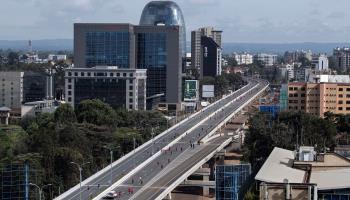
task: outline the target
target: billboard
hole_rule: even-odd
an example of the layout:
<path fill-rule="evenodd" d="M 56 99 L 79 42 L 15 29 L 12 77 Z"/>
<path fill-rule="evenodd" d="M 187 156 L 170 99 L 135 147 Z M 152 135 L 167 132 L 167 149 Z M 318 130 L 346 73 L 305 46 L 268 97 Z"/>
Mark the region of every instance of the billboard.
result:
<path fill-rule="evenodd" d="M 184 95 L 184 101 L 197 101 L 198 99 L 198 80 L 185 80 Z"/>
<path fill-rule="evenodd" d="M 202 88 L 202 97 L 205 98 L 209 98 L 214 97 L 214 85 L 203 85 Z"/>

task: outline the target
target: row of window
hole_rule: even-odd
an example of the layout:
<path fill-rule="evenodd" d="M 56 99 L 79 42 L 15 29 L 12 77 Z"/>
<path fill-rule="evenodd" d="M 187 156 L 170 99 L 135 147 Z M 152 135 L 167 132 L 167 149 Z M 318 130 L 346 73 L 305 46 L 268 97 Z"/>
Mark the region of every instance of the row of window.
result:
<path fill-rule="evenodd" d="M 298 91 L 298 87 L 289 87 L 289 90 L 292 91 Z M 305 91 L 305 87 L 301 87 L 301 89 L 300 87 L 301 91 Z"/>
<path fill-rule="evenodd" d="M 343 104 L 343 102 L 344 101 L 340 100 L 339 99 L 338 104 Z M 346 104 L 350 104 L 350 101 L 346 101 Z"/>
<path fill-rule="evenodd" d="M 339 88 L 338 92 L 339 91 L 343 91 L 343 88 Z M 349 92 L 350 90 L 350 88 L 346 88 L 346 91 Z"/>
<path fill-rule="evenodd" d="M 79 76 L 79 73 L 81 77 L 86 77 L 84 76 L 91 77 L 92 73 L 94 75 L 92 76 L 98 77 L 105 76 L 105 77 L 109 75 L 109 77 L 115 77 L 113 76 L 120 77 L 132 77 L 135 75 L 132 73 L 115 73 L 109 72 L 111 73 L 103 72 L 93 72 L 95 73 L 87 72 L 74 72 L 74 76 L 77 77 Z M 67 74 L 70 78 L 73 74 L 72 72 L 68 72 Z"/>
<path fill-rule="evenodd" d="M 343 94 L 339 94 L 338 96 L 339 98 L 343 98 L 345 96 Z M 350 98 L 350 94 L 348 94 L 347 93 L 346 98 Z"/>
<path fill-rule="evenodd" d="M 343 110 L 343 107 L 338 107 L 339 112 L 340 111 L 347 110 L 345 111 L 350 111 L 350 107 L 346 107 L 345 109 L 345 106 Z"/>

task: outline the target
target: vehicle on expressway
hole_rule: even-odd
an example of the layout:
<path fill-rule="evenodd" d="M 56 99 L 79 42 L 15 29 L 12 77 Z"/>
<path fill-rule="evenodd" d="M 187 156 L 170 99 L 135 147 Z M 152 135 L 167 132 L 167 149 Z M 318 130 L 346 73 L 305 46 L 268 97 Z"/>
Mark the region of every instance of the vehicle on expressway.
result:
<path fill-rule="evenodd" d="M 114 199 L 118 197 L 118 193 L 115 191 L 114 190 L 110 191 L 110 192 L 106 194 L 107 195 L 102 198 L 104 199 Z"/>

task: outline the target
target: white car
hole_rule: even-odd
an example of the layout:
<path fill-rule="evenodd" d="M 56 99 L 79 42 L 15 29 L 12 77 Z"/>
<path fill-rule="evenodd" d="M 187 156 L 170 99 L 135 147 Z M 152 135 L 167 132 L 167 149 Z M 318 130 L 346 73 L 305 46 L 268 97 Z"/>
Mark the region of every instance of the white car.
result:
<path fill-rule="evenodd" d="M 103 198 L 104 199 L 116 199 L 114 198 L 118 197 L 118 193 L 117 192 L 112 190 L 113 191 L 108 192 Z"/>

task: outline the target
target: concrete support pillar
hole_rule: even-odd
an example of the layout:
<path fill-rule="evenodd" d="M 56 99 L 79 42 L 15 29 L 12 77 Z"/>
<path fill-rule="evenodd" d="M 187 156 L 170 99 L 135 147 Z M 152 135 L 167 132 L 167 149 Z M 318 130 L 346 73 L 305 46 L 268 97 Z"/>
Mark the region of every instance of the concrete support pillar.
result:
<path fill-rule="evenodd" d="M 9 123 L 9 119 L 8 115 L 5 119 L 5 125 L 8 125 Z"/>
<path fill-rule="evenodd" d="M 166 197 L 165 196 L 164 200 L 171 200 L 172 198 L 171 197 L 171 193 L 172 192 L 168 193 Z"/>
<path fill-rule="evenodd" d="M 209 197 L 209 186 L 203 186 L 203 196 L 208 197 Z M 208 175 L 204 175 L 203 177 L 203 181 L 209 181 L 209 176 Z"/>

